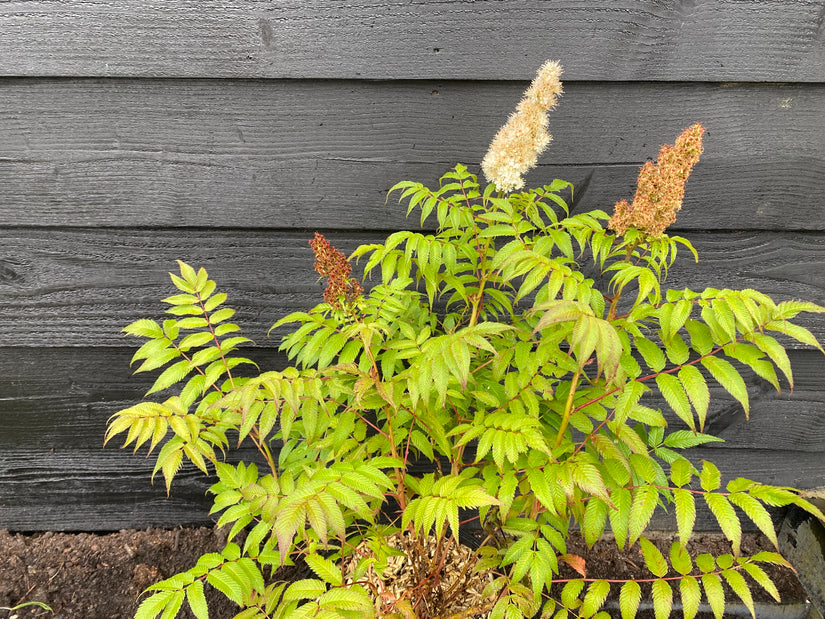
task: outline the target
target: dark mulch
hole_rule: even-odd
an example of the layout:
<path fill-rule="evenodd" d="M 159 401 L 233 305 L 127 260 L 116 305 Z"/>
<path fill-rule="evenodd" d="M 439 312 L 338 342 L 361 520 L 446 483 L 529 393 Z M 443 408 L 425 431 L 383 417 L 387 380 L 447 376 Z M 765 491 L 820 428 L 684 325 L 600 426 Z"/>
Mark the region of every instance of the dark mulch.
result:
<path fill-rule="evenodd" d="M 225 539 L 222 533 L 209 527 L 170 530 L 150 529 L 142 531 L 131 530 L 102 535 L 84 533 L 70 534 L 49 532 L 31 535 L 13 534 L 0 530 L 0 606 L 12 606 L 25 601 L 37 600 L 50 604 L 55 614 L 33 607 L 11 613 L 0 610 L 0 619 L 42 617 L 55 617 L 61 619 L 126 619 L 132 617 L 143 589 L 159 580 L 191 567 L 202 553 L 223 549 Z M 590 550 L 579 540 L 573 539 L 568 550 L 586 558 L 589 577 L 617 579 L 643 576 L 644 561 L 641 555 L 632 553 L 619 556 L 613 543 L 602 543 Z M 786 601 L 804 599 L 804 593 L 791 571 L 772 568 L 772 574 Z M 716 535 L 698 535 L 692 546 L 694 552 L 728 552 L 730 544 Z M 210 617 L 214 619 L 231 618 L 238 609 L 219 594 L 210 597 Z M 764 538 L 748 535 L 743 543 L 743 554 L 772 548 Z M 770 599 L 754 584 L 755 598 Z M 185 608 L 178 617 L 193 617 Z M 663 538 L 661 547 L 666 551 L 670 544 Z"/>

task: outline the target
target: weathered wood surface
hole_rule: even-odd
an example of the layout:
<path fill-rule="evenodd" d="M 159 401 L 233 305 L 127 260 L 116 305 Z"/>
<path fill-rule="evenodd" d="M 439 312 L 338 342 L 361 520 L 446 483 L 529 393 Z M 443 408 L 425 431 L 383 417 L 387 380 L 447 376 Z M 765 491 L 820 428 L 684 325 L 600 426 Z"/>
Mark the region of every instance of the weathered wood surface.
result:
<path fill-rule="evenodd" d="M 479 0 L 474 2 L 423 0 L 376 3 L 359 0 L 343 5 L 316 0 L 293 3 L 253 0 L 230 3 L 190 0 L 169 4 L 156 0 L 53 2 L 45 0 L 8 0 L 0 4 L 0 75 L 321 78 L 378 79 L 385 78 L 526 79 L 546 57 L 564 59 L 569 80 L 823 81 L 825 77 L 825 41 L 822 3 L 814 0 L 758 2 L 659 2 L 652 0 L 565 0 L 551 3 L 538 0 Z"/>
<path fill-rule="evenodd" d="M 0 226 L 107 226 L 370 229 L 391 230 L 405 225 L 402 210 L 385 205 L 386 191 L 398 180 L 417 180 L 434 185 L 438 177 L 458 161 L 476 168 L 493 136 L 521 95 L 524 83 L 169 80 L 72 80 L 10 79 L 0 91 Z M 825 200 L 815 199 L 825 178 L 825 85 L 572 83 L 550 120 L 554 141 L 528 180 L 538 184 L 557 177 L 574 182 L 576 209 L 609 208 L 620 198 L 632 197 L 639 166 L 693 121 L 706 124 L 705 154 L 691 178 L 678 224 L 679 229 L 825 229 Z"/>
<path fill-rule="evenodd" d="M 0 388 L 3 394 L 0 405 L 3 432 L 0 436 L 0 452 L 17 449 L 63 452 L 70 450 L 93 450 L 102 446 L 107 418 L 116 412 L 140 401 L 158 373 L 131 375 L 129 361 L 137 346 L 129 348 L 52 348 L 46 356 L 37 348 L 0 348 Z M 792 351 L 790 355 L 795 377 L 795 389 L 779 393 L 749 371 L 743 371 L 751 402 L 750 420 L 746 420 L 743 408 L 709 377 L 712 399 L 705 429 L 725 439 L 726 444 L 715 444 L 714 448 L 731 449 L 772 449 L 788 451 L 825 452 L 825 363 L 820 353 L 812 351 Z M 243 351 L 257 362 L 263 371 L 287 367 L 286 357 L 272 349 L 247 348 Z M 685 426 L 670 411 L 663 399 L 645 397 L 646 405 L 664 410 L 672 429 Z"/>
<path fill-rule="evenodd" d="M 0 316 L 0 341 L 6 346 L 56 347 L 123 346 L 125 341 L 120 330 L 132 321 L 144 317 L 160 318 L 166 305 L 159 301 L 175 292 L 167 272 L 177 271 L 176 258 L 206 269 L 229 298 L 229 303 L 239 311 L 235 319 L 260 346 L 273 346 L 266 334 L 271 325 L 289 312 L 309 308 L 320 302 L 323 288 L 313 269 L 313 256 L 308 244 L 312 231 L 85 229 L 22 229 L 0 230 L 0 294 L 3 300 Z M 701 257 L 697 264 L 687 250 L 682 249 L 665 285 L 671 288 L 755 288 L 779 300 L 800 299 L 825 304 L 825 235 L 818 233 L 726 232 L 688 234 Z M 363 242 L 381 242 L 386 237 L 373 233 L 329 233 L 328 239 L 347 253 Z M 825 317 L 821 314 L 802 314 L 799 321 L 820 337 L 825 339 Z"/>
<path fill-rule="evenodd" d="M 208 522 L 209 499 L 204 493 L 211 482 L 190 467 L 184 470 L 174 484 L 171 497 L 166 499 L 161 477 L 152 486 L 149 481 L 154 459 L 118 450 L 122 438 L 116 438 L 106 449 L 102 448 L 106 421 L 111 414 L 138 401 L 151 383 L 149 375 L 130 376 L 128 362 L 134 349 L 54 348 L 45 356 L 41 350 L 29 348 L 1 348 L 0 357 L 0 417 L 4 430 L 0 435 L 0 527 L 21 530 L 110 530 L 118 528 Z M 695 449 L 687 452 L 693 460 L 709 459 L 718 465 L 727 479 L 743 476 L 767 483 L 811 487 L 825 484 L 825 378 L 819 353 L 795 351 L 790 356 L 796 372 L 795 394 L 776 395 L 756 384 L 752 377 L 747 378 L 752 398 L 751 420 L 746 422 L 738 405 L 723 397 L 715 404 L 708 421 L 728 442 L 709 448 Z M 285 358 L 271 350 L 251 350 L 250 354 L 266 369 L 284 366 Z M 706 509 L 700 511 L 699 528 L 716 528 Z M 657 526 L 669 527 L 668 516 L 661 517 Z M 254 454 L 246 449 L 245 458 Z"/>

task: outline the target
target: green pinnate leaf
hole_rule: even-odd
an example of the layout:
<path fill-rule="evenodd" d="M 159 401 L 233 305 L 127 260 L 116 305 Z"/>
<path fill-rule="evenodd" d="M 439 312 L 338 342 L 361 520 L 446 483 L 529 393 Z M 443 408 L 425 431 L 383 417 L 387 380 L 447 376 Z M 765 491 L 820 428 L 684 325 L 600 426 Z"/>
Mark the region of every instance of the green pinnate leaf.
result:
<path fill-rule="evenodd" d="M 702 322 L 696 320 L 688 319 L 684 325 L 690 336 L 691 346 L 695 351 L 701 355 L 709 355 L 714 348 L 714 340 L 710 328 Z"/>
<path fill-rule="evenodd" d="M 622 488 L 612 492 L 611 497 L 613 506 L 608 510 L 608 515 L 612 531 L 619 549 L 624 549 L 628 538 L 629 530 L 630 517 L 633 499 L 631 491 L 625 488 Z"/>
<path fill-rule="evenodd" d="M 678 488 L 672 490 L 675 507 L 675 512 L 680 542 L 685 545 L 692 534 L 696 518 L 696 510 L 694 496 L 689 490 Z"/>
<path fill-rule="evenodd" d="M 581 607 L 580 616 L 585 617 L 591 617 L 596 614 L 603 605 L 606 600 L 610 590 L 610 583 L 605 580 L 596 580 L 589 585 Z"/>
<path fill-rule="evenodd" d="M 742 534 L 740 521 L 732 505 L 725 495 L 709 492 L 704 495 L 707 504 L 720 526 L 721 529 L 728 539 L 732 542 L 734 554 L 738 556 L 740 547 Z"/>
<path fill-rule="evenodd" d="M 244 602 L 243 588 L 242 584 L 237 581 L 234 576 L 225 569 L 214 570 L 209 572 L 206 579 L 208 583 L 225 595 L 229 599 L 236 603 L 239 606 L 243 606 Z"/>
<path fill-rule="evenodd" d="M 735 398 L 740 402 L 744 409 L 747 418 L 749 414 L 749 402 L 747 388 L 741 376 L 733 366 L 727 360 L 717 357 L 710 356 L 702 358 L 701 362 L 719 384 Z"/>
<path fill-rule="evenodd" d="M 323 557 L 317 554 L 308 554 L 305 557 L 306 565 L 320 578 L 331 585 L 336 586 L 341 586 L 343 582 L 343 578 L 341 570 L 337 565 L 330 560 Z"/>
<path fill-rule="evenodd" d="M 653 342 L 643 337 L 636 337 L 634 341 L 636 348 L 642 356 L 646 364 L 655 372 L 659 372 L 664 369 L 666 362 L 665 356 L 661 349 Z"/>
<path fill-rule="evenodd" d="M 630 510 L 628 532 L 629 542 L 632 546 L 646 528 L 656 508 L 659 495 L 657 489 L 651 486 L 644 485 L 638 488 L 634 491 L 633 502 Z"/>
<path fill-rule="evenodd" d="M 135 619 L 155 619 L 170 603 L 174 604 L 174 591 L 165 591 L 156 593 L 142 601 L 135 614 Z"/>
<path fill-rule="evenodd" d="M 303 579 L 292 583 L 285 591 L 283 597 L 284 602 L 288 602 L 309 599 L 315 599 L 319 597 L 327 591 L 327 584 L 322 581 L 315 579 Z"/>
<path fill-rule="evenodd" d="M 655 576 L 659 578 L 663 578 L 667 574 L 668 568 L 667 562 L 659 549 L 651 542 L 641 536 L 639 540 L 643 557 L 648 570 Z"/>
<path fill-rule="evenodd" d="M 656 376 L 656 383 L 665 399 L 680 419 L 686 423 L 691 429 L 695 429 L 695 425 L 688 396 L 681 382 L 674 376 L 670 374 L 660 374 Z"/>
<path fill-rule="evenodd" d="M 728 500 L 734 505 L 743 510 L 748 517 L 773 544 L 778 548 L 778 542 L 772 520 L 771 516 L 761 503 L 751 496 L 743 492 L 733 492 L 728 496 Z"/>
<path fill-rule="evenodd" d="M 716 563 L 715 559 L 712 554 L 706 553 L 700 553 L 696 558 L 695 562 L 697 567 L 704 573 L 713 572 L 716 568 Z"/>
<path fill-rule="evenodd" d="M 701 581 L 704 588 L 707 599 L 713 613 L 716 619 L 723 619 L 724 615 L 725 601 L 725 596 L 720 575 L 713 573 L 706 573 L 701 576 Z"/>
<path fill-rule="evenodd" d="M 668 582 L 664 580 L 658 579 L 652 583 L 651 593 L 654 605 L 654 613 L 655 619 L 667 619 L 671 614 L 673 603 L 673 592 Z"/>
<path fill-rule="evenodd" d="M 147 395 L 166 389 L 175 384 L 183 380 L 190 372 L 193 367 L 189 360 L 182 360 L 166 368 L 156 380 L 151 388 L 146 394 Z"/>
<path fill-rule="evenodd" d="M 718 489 L 721 485 L 721 475 L 717 467 L 712 462 L 702 460 L 702 469 L 700 473 L 700 483 L 702 488 L 707 492 L 711 492 Z"/>
<path fill-rule="evenodd" d="M 564 606 L 568 608 L 578 608 L 581 604 L 579 596 L 584 588 L 585 584 L 584 580 L 576 579 L 566 583 L 562 590 L 561 599 Z"/>
<path fill-rule="evenodd" d="M 684 449 L 712 442 L 724 442 L 724 440 L 715 436 L 692 431 L 680 430 L 668 435 L 663 442 L 665 446 L 677 449 Z"/>
<path fill-rule="evenodd" d="M 622 619 L 631 619 L 635 618 L 638 611 L 642 593 L 641 588 L 637 582 L 631 580 L 624 583 L 620 591 L 619 602 Z"/>
<path fill-rule="evenodd" d="M 145 319 L 139 319 L 129 325 L 123 329 L 124 333 L 135 336 L 157 339 L 163 337 L 163 331 L 159 324 L 153 320 Z"/>
<path fill-rule="evenodd" d="M 781 598 L 778 590 L 776 586 L 765 571 L 757 565 L 749 561 L 742 564 L 742 570 L 746 572 L 753 579 L 778 602 L 781 602 Z"/>
<path fill-rule="evenodd" d="M 679 458 L 672 463 L 670 469 L 670 476 L 673 484 L 679 487 L 684 486 L 689 484 L 693 475 L 693 465 L 685 458 Z M 666 438 L 665 444 L 667 444 L 667 440 Z"/>
<path fill-rule="evenodd" d="M 700 371 L 693 365 L 686 365 L 679 370 L 678 375 L 678 379 L 682 386 L 696 413 L 699 423 L 699 429 L 703 431 L 710 401 L 710 393 L 705 380 Z"/>
<path fill-rule="evenodd" d="M 762 551 L 755 554 L 750 557 L 751 561 L 765 562 L 782 566 L 793 569 L 790 563 L 778 553 L 766 551 Z"/>
<path fill-rule="evenodd" d="M 583 520 L 581 525 L 582 529 L 582 533 L 587 544 L 592 547 L 601 537 L 607 523 L 608 507 L 606 503 L 601 499 L 597 497 L 592 497 L 587 503 Z"/>
<path fill-rule="evenodd" d="M 682 603 L 684 619 L 693 619 L 698 612 L 701 600 L 701 589 L 698 580 L 693 576 L 688 575 L 683 577 L 680 581 L 680 596 Z"/>
<path fill-rule="evenodd" d="M 693 564 L 684 544 L 680 542 L 673 542 L 670 551 L 670 556 L 671 564 L 674 570 L 683 576 L 689 574 L 693 568 Z"/>
<path fill-rule="evenodd" d="M 755 612 L 753 598 L 749 587 L 741 573 L 738 570 L 728 569 L 722 571 L 722 576 L 728 584 L 733 592 L 741 599 L 743 603 L 748 609 L 753 617 L 756 617 Z"/>

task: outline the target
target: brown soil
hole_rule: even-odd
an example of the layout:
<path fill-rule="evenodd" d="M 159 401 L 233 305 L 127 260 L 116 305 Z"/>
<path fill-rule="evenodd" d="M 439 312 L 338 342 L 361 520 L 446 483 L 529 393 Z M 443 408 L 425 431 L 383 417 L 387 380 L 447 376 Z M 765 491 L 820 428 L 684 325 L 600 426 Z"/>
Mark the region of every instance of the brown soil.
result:
<path fill-rule="evenodd" d="M 221 549 L 226 541 L 221 532 L 208 528 L 129 531 L 101 535 L 52 533 L 22 535 L 0 530 L 0 606 L 11 606 L 28 601 L 40 601 L 51 605 L 53 613 L 33 606 L 13 612 L 0 611 L 0 619 L 43 617 L 62 619 L 127 619 L 132 617 L 143 589 L 159 580 L 193 566 L 200 554 Z M 572 539 L 568 550 L 585 558 L 589 578 L 623 578 L 644 577 L 644 559 L 638 554 L 619 556 L 613 543 L 602 543 L 589 550 L 580 540 Z M 769 569 L 785 601 L 804 600 L 804 593 L 791 571 L 780 569 Z M 694 552 L 729 552 L 729 543 L 715 535 L 700 535 L 692 545 Z M 231 618 L 238 609 L 219 594 L 210 598 L 210 617 L 217 619 Z M 742 553 L 750 554 L 762 549 L 772 549 L 768 541 L 754 536 L 746 536 Z M 752 591 L 757 599 L 771 600 L 755 583 Z M 178 617 L 193 617 L 184 607 Z M 667 552 L 669 541 L 663 537 L 661 548 Z M 296 577 L 308 577 L 304 572 Z M 576 577 L 572 571 L 567 576 Z"/>

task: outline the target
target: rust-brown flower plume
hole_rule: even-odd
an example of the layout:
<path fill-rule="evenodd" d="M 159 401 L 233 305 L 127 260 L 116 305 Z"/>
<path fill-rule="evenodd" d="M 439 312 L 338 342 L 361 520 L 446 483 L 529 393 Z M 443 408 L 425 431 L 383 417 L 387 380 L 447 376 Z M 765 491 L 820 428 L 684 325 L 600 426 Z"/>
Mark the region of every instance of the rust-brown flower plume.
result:
<path fill-rule="evenodd" d="M 620 235 L 624 235 L 628 228 L 633 228 L 654 236 L 660 236 L 676 219 L 676 213 L 681 209 L 685 185 L 693 166 L 697 163 L 702 152 L 702 137 L 705 130 L 700 124 L 695 124 L 683 131 L 678 137 L 673 145 L 662 146 L 656 163 L 648 162 L 641 168 L 637 183 L 637 189 L 632 205 L 623 199 L 615 205 L 613 215 L 607 226 Z"/>
<path fill-rule="evenodd" d="M 314 238 L 309 243 L 315 255 L 315 270 L 320 276 L 328 278 L 328 283 L 324 293 L 324 300 L 336 309 L 341 309 L 344 303 L 353 301 L 363 295 L 363 288 L 358 281 L 351 277 L 352 268 L 345 255 L 330 244 L 323 235 L 316 232 Z"/>

